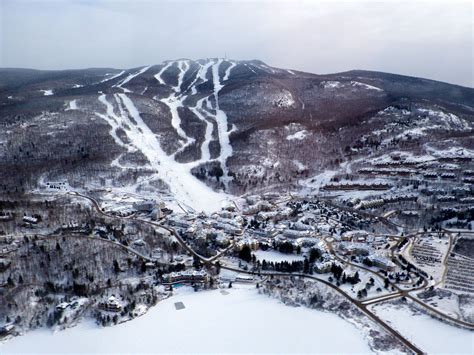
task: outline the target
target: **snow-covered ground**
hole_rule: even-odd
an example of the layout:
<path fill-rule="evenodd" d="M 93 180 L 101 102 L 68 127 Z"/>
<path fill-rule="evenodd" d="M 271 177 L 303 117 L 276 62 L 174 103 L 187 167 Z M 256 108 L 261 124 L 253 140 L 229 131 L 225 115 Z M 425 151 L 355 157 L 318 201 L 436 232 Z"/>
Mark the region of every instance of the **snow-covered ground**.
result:
<path fill-rule="evenodd" d="M 257 259 L 261 261 L 265 260 L 268 262 L 279 262 L 286 261 L 290 262 L 295 261 L 303 261 L 304 259 L 305 258 L 301 255 L 290 254 L 286 254 L 275 251 L 269 251 L 258 250 L 254 252 L 254 253 Z"/>
<path fill-rule="evenodd" d="M 69 101 L 68 106 L 65 110 L 67 111 L 68 110 L 76 110 L 78 109 L 77 105 L 77 101 L 76 99 L 74 100 Z"/>
<path fill-rule="evenodd" d="M 106 120 L 112 127 L 111 134 L 119 145 L 126 146 L 129 151 L 133 151 L 137 149 L 143 153 L 150 163 L 151 167 L 157 171 L 157 176 L 169 186 L 170 191 L 177 200 L 197 211 L 202 211 L 209 212 L 219 210 L 223 202 L 228 196 L 223 193 L 219 193 L 214 191 L 196 178 L 190 172 L 190 167 L 176 162 L 172 156 L 168 156 L 163 150 L 156 136 L 150 129 L 142 119 L 132 100 L 125 94 L 115 94 L 114 97 L 119 107 L 119 114 L 115 113 L 111 102 L 108 101 L 106 95 L 101 95 L 98 100 L 106 106 L 106 114 L 95 113 L 100 117 Z M 117 136 L 116 131 L 119 127 L 123 128 L 130 142 L 130 144 L 124 142 Z"/>
<path fill-rule="evenodd" d="M 306 130 L 302 130 L 287 136 L 286 139 L 289 140 L 301 140 L 305 138 L 308 134 L 308 132 Z"/>
<path fill-rule="evenodd" d="M 256 289 L 238 285 L 230 289 L 206 291 L 195 293 L 186 288 L 179 288 L 176 295 L 163 301 L 140 318 L 112 327 L 100 328 L 88 321 L 73 328 L 53 334 L 47 330 L 38 330 L 10 341 L 0 347 L 1 353 L 124 353 L 128 352 L 195 353 L 304 353 L 369 353 L 370 349 L 361 333 L 354 327 L 334 314 L 322 312 L 301 307 L 289 307 L 272 298 L 259 294 Z M 177 311 L 174 302 L 182 302 L 186 308 Z"/>
<path fill-rule="evenodd" d="M 419 313 L 416 314 L 406 306 L 395 305 L 392 303 L 376 304 L 369 307 L 380 317 L 385 320 L 390 324 L 404 336 L 411 340 L 416 345 L 429 354 L 474 354 L 474 332 L 449 325 L 432 318 L 427 315 Z"/>
<path fill-rule="evenodd" d="M 42 91 L 44 96 L 49 96 L 53 95 L 53 90 L 39 90 Z"/>

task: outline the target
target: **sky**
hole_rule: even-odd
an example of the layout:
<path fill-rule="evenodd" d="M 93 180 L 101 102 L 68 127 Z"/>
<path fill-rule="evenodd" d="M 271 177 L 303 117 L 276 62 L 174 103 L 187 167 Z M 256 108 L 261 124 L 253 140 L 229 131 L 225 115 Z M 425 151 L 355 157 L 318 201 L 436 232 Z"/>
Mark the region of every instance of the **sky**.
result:
<path fill-rule="evenodd" d="M 0 0 L 0 67 L 22 67 L 40 69 L 67 69 L 97 67 L 129 68 L 160 63 L 165 60 L 183 58 L 195 59 L 226 56 L 231 59 L 259 59 L 272 66 L 323 74 L 357 69 L 374 70 L 427 78 L 474 88 L 473 68 L 474 56 L 473 1 L 449 1 L 423 0 L 395 1 L 319 0 L 297 1 L 185 0 L 164 1 L 140 0 L 118 1 L 104 0 Z"/>

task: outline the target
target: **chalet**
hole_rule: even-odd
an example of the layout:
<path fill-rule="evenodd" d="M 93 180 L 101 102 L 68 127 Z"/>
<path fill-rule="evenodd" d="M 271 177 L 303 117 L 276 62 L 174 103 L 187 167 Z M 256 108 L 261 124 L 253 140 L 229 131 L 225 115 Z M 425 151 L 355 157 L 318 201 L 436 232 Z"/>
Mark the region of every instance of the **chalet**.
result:
<path fill-rule="evenodd" d="M 4 336 L 9 335 L 13 333 L 15 329 L 15 326 L 12 324 L 6 324 L 8 325 L 1 326 L 0 329 L 0 336 Z"/>
<path fill-rule="evenodd" d="M 36 217 L 30 216 L 24 216 L 23 219 L 24 222 L 28 224 L 37 224 L 39 221 L 40 220 Z"/>
<path fill-rule="evenodd" d="M 119 312 L 122 310 L 122 306 L 115 296 L 111 296 L 105 302 L 101 302 L 98 307 L 106 311 L 115 312 Z"/>

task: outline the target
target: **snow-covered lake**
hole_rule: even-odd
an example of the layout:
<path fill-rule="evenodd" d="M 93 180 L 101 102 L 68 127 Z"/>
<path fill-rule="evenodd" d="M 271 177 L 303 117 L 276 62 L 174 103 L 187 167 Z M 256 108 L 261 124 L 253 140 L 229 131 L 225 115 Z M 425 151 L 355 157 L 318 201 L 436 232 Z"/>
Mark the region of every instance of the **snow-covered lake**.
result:
<path fill-rule="evenodd" d="M 264 251 L 262 250 L 258 250 L 254 252 L 256 258 L 261 261 L 265 260 L 268 262 L 279 262 L 286 261 L 290 262 L 295 261 L 303 261 L 304 259 L 303 255 L 287 254 L 281 253 L 277 251 L 271 250 Z"/>
<path fill-rule="evenodd" d="M 180 288 L 176 295 L 160 303 L 141 318 L 112 327 L 101 328 L 90 322 L 84 322 L 77 326 L 54 334 L 47 330 L 38 330 L 12 340 L 0 347 L 0 353 L 106 353 L 144 352 L 195 353 L 229 352 L 262 353 L 319 353 L 323 352 L 340 353 L 366 353 L 370 351 L 362 333 L 352 325 L 335 315 L 301 307 L 297 308 L 286 306 L 276 300 L 260 294 L 253 288 L 240 286 L 224 290 L 230 292 L 225 296 L 220 290 L 206 291 L 195 293 L 186 288 Z M 186 308 L 177 311 L 174 302 L 182 302 Z"/>
<path fill-rule="evenodd" d="M 390 324 L 404 336 L 416 345 L 429 354 L 474 354 L 474 332 L 464 329 L 458 328 L 434 319 L 427 315 L 423 314 L 415 314 L 406 306 L 399 306 L 389 303 L 375 305 L 370 307 L 375 313 Z"/>

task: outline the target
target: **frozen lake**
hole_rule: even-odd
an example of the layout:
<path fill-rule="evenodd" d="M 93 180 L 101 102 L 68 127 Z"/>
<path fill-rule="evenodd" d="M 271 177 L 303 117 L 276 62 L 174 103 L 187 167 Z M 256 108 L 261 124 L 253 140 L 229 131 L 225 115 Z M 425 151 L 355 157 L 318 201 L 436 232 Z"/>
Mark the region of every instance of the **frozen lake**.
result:
<path fill-rule="evenodd" d="M 374 305 L 370 307 L 375 313 L 390 324 L 404 336 L 427 353 L 432 354 L 474 354 L 474 332 L 468 330 L 455 327 L 432 318 L 424 314 L 415 314 L 406 306 L 395 305 L 388 303 Z"/>
<path fill-rule="evenodd" d="M 253 288 L 238 287 L 226 290 L 228 294 L 215 290 L 195 293 L 186 288 L 180 289 L 176 295 L 160 303 L 141 318 L 112 327 L 101 328 L 90 322 L 84 322 L 77 326 L 54 334 L 47 330 L 38 330 L 12 340 L 0 347 L 0 353 L 86 353 L 163 352 L 174 353 L 178 352 L 195 353 L 226 352 L 267 353 L 319 353 L 323 352 L 342 353 L 366 353 L 370 351 L 362 333 L 352 325 L 335 315 L 301 307 L 297 308 L 286 306 L 276 300 L 260 294 Z M 185 308 L 176 311 L 175 302 L 182 302 Z"/>

